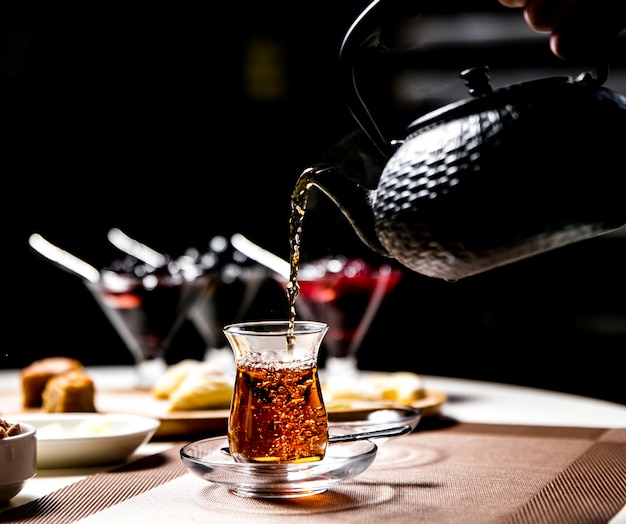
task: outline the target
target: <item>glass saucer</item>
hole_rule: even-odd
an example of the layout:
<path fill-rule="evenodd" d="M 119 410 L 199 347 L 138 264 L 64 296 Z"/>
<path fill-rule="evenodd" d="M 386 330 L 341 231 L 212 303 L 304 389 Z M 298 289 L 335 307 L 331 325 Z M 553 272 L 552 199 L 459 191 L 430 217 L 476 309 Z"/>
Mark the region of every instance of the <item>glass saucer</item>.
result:
<path fill-rule="evenodd" d="M 225 485 L 234 493 L 240 496 L 270 499 L 284 499 L 308 496 L 325 492 L 333 485 L 359 475 L 371 465 L 375 458 L 378 448 L 374 442 L 367 440 L 329 443 L 324 459 L 316 462 L 275 464 L 263 463 L 238 463 L 220 450 L 229 444 L 226 436 L 203 439 L 186 445 L 180 449 L 181 459 L 190 472 L 210 482 Z"/>

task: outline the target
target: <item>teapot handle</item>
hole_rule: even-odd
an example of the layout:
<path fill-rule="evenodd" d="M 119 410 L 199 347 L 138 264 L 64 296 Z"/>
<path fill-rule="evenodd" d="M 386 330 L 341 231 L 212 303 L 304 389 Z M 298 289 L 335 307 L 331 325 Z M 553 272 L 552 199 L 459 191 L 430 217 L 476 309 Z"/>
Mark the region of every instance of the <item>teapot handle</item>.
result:
<path fill-rule="evenodd" d="M 395 145 L 393 141 L 387 139 L 372 115 L 364 100 L 357 84 L 356 71 L 358 63 L 358 59 L 362 57 L 362 50 L 367 49 L 372 52 L 379 52 L 387 50 L 385 44 L 382 40 L 381 20 L 386 21 L 393 16 L 397 17 L 407 10 L 407 5 L 412 3 L 405 0 L 373 0 L 361 13 L 352 24 L 345 36 L 342 43 L 339 56 L 339 67 L 340 81 L 348 87 L 348 106 L 353 116 L 361 128 L 384 156 L 389 159 L 395 151 Z M 592 77 L 589 73 L 582 73 L 580 78 L 599 87 L 607 81 L 609 68 L 607 51 L 607 59 L 595 64 L 596 76 Z"/>
<path fill-rule="evenodd" d="M 356 77 L 357 58 L 359 57 L 361 48 L 370 47 L 374 44 L 379 47 L 383 47 L 380 42 L 380 18 L 384 10 L 389 8 L 393 1 L 383 6 L 383 0 L 375 0 L 368 5 L 354 21 L 344 37 L 339 54 L 339 65 L 340 79 L 344 85 L 349 86 L 348 97 L 348 106 L 353 116 L 359 125 L 385 157 L 389 158 L 393 152 L 390 144 L 377 124 L 366 104 L 359 90 Z M 398 5 L 402 0 L 394 2 Z"/>

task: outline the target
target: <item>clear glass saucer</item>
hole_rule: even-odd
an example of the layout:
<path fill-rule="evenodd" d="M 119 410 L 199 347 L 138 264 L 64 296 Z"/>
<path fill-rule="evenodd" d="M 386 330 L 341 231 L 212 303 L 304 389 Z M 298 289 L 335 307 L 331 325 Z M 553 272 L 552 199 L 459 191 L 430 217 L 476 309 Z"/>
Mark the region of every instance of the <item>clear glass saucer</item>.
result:
<path fill-rule="evenodd" d="M 374 460 L 378 449 L 376 444 L 369 440 L 330 443 L 324 458 L 316 462 L 275 464 L 261 463 L 238 463 L 220 449 L 228 446 L 228 437 L 222 436 L 204 439 L 185 445 L 180 451 L 181 459 L 190 472 L 207 481 L 224 485 L 239 496 L 269 499 L 284 499 L 308 496 L 325 492 L 333 485 L 354 477 L 366 470 Z"/>

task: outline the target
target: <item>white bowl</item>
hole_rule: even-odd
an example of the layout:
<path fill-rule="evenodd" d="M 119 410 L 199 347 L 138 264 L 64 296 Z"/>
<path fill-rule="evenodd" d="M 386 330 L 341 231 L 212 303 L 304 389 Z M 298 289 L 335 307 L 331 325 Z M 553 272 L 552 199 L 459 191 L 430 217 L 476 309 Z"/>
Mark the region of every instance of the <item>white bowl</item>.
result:
<path fill-rule="evenodd" d="M 39 469 L 50 468 L 71 468 L 95 466 L 123 462 L 128 459 L 137 448 L 150 440 L 160 425 L 160 420 L 141 416 L 124 414 L 77 413 L 21 414 L 18 419 L 37 428 L 37 465 Z"/>
<path fill-rule="evenodd" d="M 0 439 L 0 505 L 7 503 L 21 491 L 26 481 L 34 476 L 37 471 L 37 446 L 36 427 L 20 419 L 6 417 L 4 420 L 11 424 L 19 423 L 22 430 L 21 434 Z"/>

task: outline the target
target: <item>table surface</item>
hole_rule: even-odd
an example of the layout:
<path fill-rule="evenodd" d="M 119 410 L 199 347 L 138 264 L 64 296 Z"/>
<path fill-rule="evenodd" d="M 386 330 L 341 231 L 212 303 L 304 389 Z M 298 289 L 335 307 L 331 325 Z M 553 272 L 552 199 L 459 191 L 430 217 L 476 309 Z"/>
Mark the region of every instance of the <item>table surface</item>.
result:
<path fill-rule="evenodd" d="M 626 406 L 601 400 L 533 388 L 463 379 L 423 375 L 424 383 L 427 389 L 448 394 L 448 399 L 441 409 L 443 415 L 461 422 L 611 428 L 626 428 Z M 72 470 L 43 470 L 27 482 L 22 492 L 0 511 L 26 503 L 95 473 L 108 470 L 113 467 L 98 467 Z M 94 367 L 88 369 L 98 388 L 125 387 L 133 383 L 134 377 L 132 367 Z M 19 386 L 18 370 L 0 370 L 0 401 L 3 391 L 15 391 Z M 171 442 L 161 441 L 152 441 L 140 447 L 130 460 L 160 452 L 171 447 Z M 626 506 L 609 522 L 613 524 L 626 523 Z"/>

